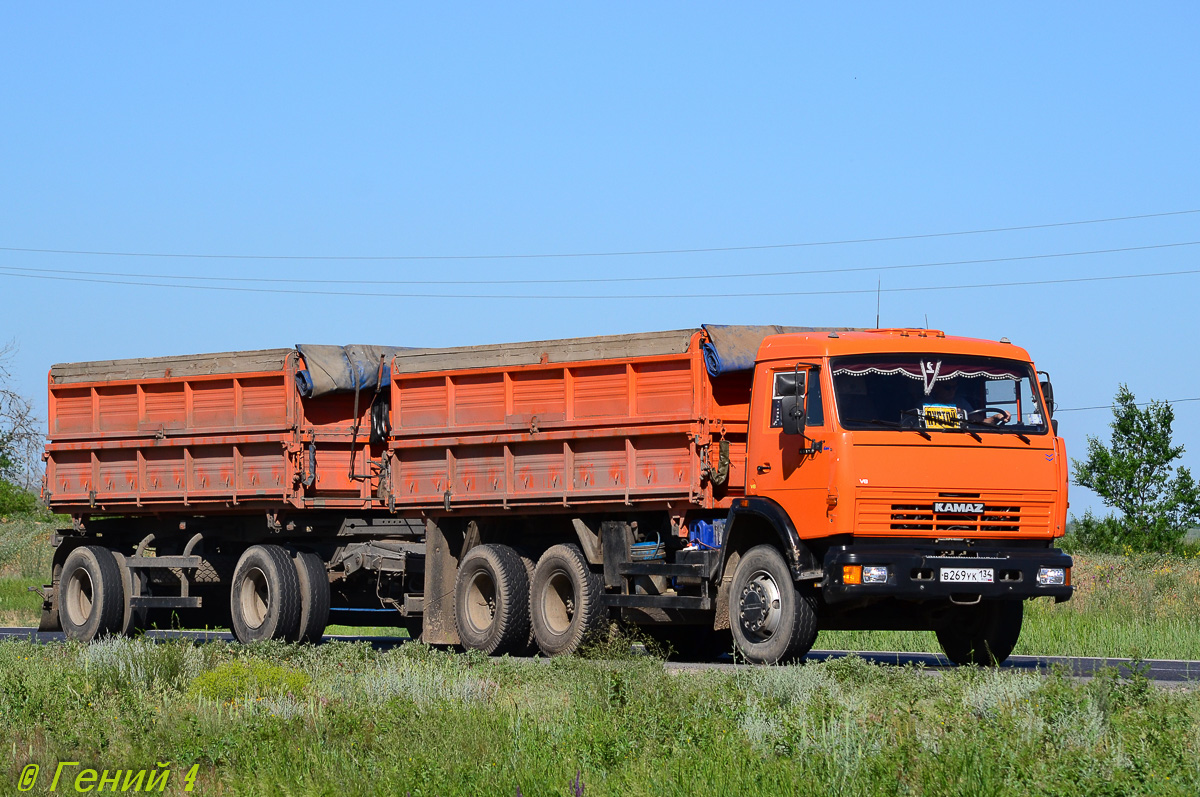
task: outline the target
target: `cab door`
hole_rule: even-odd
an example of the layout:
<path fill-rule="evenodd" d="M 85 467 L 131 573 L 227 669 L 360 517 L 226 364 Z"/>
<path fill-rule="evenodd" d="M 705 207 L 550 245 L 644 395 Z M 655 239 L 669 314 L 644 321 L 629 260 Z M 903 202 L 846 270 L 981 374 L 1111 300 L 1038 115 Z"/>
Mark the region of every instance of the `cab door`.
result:
<path fill-rule="evenodd" d="M 752 395 L 747 476 L 747 494 L 773 499 L 787 511 L 801 538 L 828 534 L 827 503 L 830 480 L 830 454 L 825 445 L 831 431 L 827 420 L 832 415 L 823 398 L 831 393 L 824 381 L 826 377 L 818 362 L 801 362 L 794 364 L 766 363 L 757 365 Z M 806 400 L 804 434 L 784 434 L 781 400 L 796 393 L 797 387 Z"/>

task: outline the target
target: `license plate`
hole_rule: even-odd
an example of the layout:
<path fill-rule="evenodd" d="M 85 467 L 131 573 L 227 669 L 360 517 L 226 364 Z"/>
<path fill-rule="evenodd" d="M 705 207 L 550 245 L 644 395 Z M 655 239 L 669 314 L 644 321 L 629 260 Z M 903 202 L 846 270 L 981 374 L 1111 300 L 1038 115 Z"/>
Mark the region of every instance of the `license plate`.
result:
<path fill-rule="evenodd" d="M 940 582 L 966 583 L 994 583 L 994 570 L 989 568 L 941 568 L 940 573 Z"/>

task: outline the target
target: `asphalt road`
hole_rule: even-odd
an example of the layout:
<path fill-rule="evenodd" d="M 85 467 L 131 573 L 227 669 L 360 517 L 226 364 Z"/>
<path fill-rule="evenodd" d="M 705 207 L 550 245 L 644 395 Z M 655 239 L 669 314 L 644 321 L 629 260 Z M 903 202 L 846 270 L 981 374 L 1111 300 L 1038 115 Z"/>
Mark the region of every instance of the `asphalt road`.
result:
<path fill-rule="evenodd" d="M 1132 673 L 1130 660 L 1118 658 L 1012 656 L 1001 666 L 1001 670 L 1049 673 L 1057 667 L 1074 677 L 1091 678 L 1098 670 L 1115 667 L 1123 677 Z M 1141 663 L 1149 680 L 1165 685 L 1200 686 L 1200 661 L 1146 659 Z M 927 672 L 936 673 L 953 667 L 943 655 L 924 653 L 885 652 L 856 652 L 858 656 L 872 663 L 892 666 L 923 665 Z M 146 636 L 153 639 L 170 639 L 185 638 L 200 642 L 213 641 L 234 642 L 232 634 L 225 632 L 191 631 L 151 631 Z M 0 628 L 0 639 L 24 639 L 44 643 L 64 641 L 62 632 L 41 632 L 25 627 Z M 327 636 L 325 640 L 368 642 L 375 649 L 388 649 L 408 642 L 408 638 L 369 636 Z M 749 665 L 736 664 L 727 655 L 721 660 L 708 663 L 667 662 L 667 670 L 725 669 L 730 670 Z M 808 660 L 821 661 L 839 658 L 850 654 L 844 651 L 814 650 L 809 653 Z"/>

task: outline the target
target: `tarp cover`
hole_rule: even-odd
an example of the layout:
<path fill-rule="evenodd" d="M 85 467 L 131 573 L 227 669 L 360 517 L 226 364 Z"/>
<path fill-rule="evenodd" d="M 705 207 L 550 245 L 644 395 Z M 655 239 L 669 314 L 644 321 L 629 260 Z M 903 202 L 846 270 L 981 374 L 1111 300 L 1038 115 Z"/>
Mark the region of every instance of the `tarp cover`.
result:
<path fill-rule="evenodd" d="M 766 337 L 778 334 L 837 331 L 849 331 L 844 327 L 800 327 L 773 325 L 720 325 L 704 324 L 703 328 L 709 337 L 702 345 L 706 367 L 713 378 L 728 373 L 753 369 L 758 349 Z"/>
<path fill-rule="evenodd" d="M 299 391 L 306 398 L 319 397 L 330 393 L 346 391 L 374 391 L 378 385 L 382 387 L 390 384 L 390 360 L 396 353 L 408 350 L 407 347 L 394 347 L 357 344 L 345 346 L 306 344 L 297 344 L 296 348 L 304 359 L 306 369 L 298 372 L 296 378 Z M 383 358 L 382 380 L 380 376 L 381 358 Z"/>

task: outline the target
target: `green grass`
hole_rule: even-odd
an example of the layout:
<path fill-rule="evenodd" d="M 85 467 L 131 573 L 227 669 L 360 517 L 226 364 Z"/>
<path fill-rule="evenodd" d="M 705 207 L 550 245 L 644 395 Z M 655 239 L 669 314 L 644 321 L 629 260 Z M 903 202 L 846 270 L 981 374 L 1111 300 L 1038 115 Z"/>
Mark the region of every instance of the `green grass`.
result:
<path fill-rule="evenodd" d="M 49 580 L 51 556 L 50 536 L 59 525 L 53 522 L 25 517 L 0 517 L 0 626 L 35 626 L 39 619 L 42 600 L 40 596 L 27 590 L 31 586 L 40 587 Z"/>
<path fill-rule="evenodd" d="M 363 644 L 241 646 L 115 639 L 84 646 L 0 642 L 0 746 L 9 756 L 0 781 L 14 784 L 26 763 L 40 764 L 44 779 L 61 759 L 98 769 L 151 769 L 168 760 L 179 774 L 198 763 L 200 775 L 194 793 L 251 795 L 306 794 L 369 795 L 567 795 L 577 775 L 587 795 L 890 795 L 1195 794 L 1200 788 L 1200 692 L 1159 689 L 1138 676 L 1120 681 L 1113 673 L 1084 684 L 1062 676 L 965 668 L 933 676 L 914 668 L 876 667 L 856 658 L 803 666 L 669 673 L 653 658 L 612 661 L 566 658 L 541 663 L 437 652 L 417 643 L 378 653 Z M 181 774 L 171 780 L 178 794 Z"/>
<path fill-rule="evenodd" d="M 195 793 L 253 795 L 571 795 L 625 795 L 756 794 L 907 795 L 1192 795 L 1200 792 L 1200 690 L 1159 688 L 1137 674 L 1123 680 L 1111 671 L 1085 684 L 1064 676 L 964 668 L 927 675 L 921 668 L 876 667 L 856 658 L 788 667 L 665 672 L 659 659 L 621 656 L 630 646 L 619 639 L 580 657 L 533 661 L 439 652 L 417 642 L 377 653 L 366 644 L 262 645 L 109 639 L 89 645 L 0 641 L 0 793 L 8 792 L 30 762 L 42 767 L 34 794 L 46 792 L 57 761 L 81 761 L 79 768 L 155 770 L 157 762 L 172 762 L 170 793 L 183 794 L 183 772 L 199 764 Z M 1200 562 L 1182 557 L 1076 556 L 1077 598 L 1065 604 L 1029 603 L 1018 653 L 1200 658 Z M 49 523 L 0 522 L 0 612 L 25 612 L 26 624 L 36 623 L 37 597 L 24 591 L 49 573 Z M 935 651 L 933 634 L 824 632 L 820 647 Z M 377 635 L 400 632 L 392 628 L 330 627 L 330 633 Z"/>

